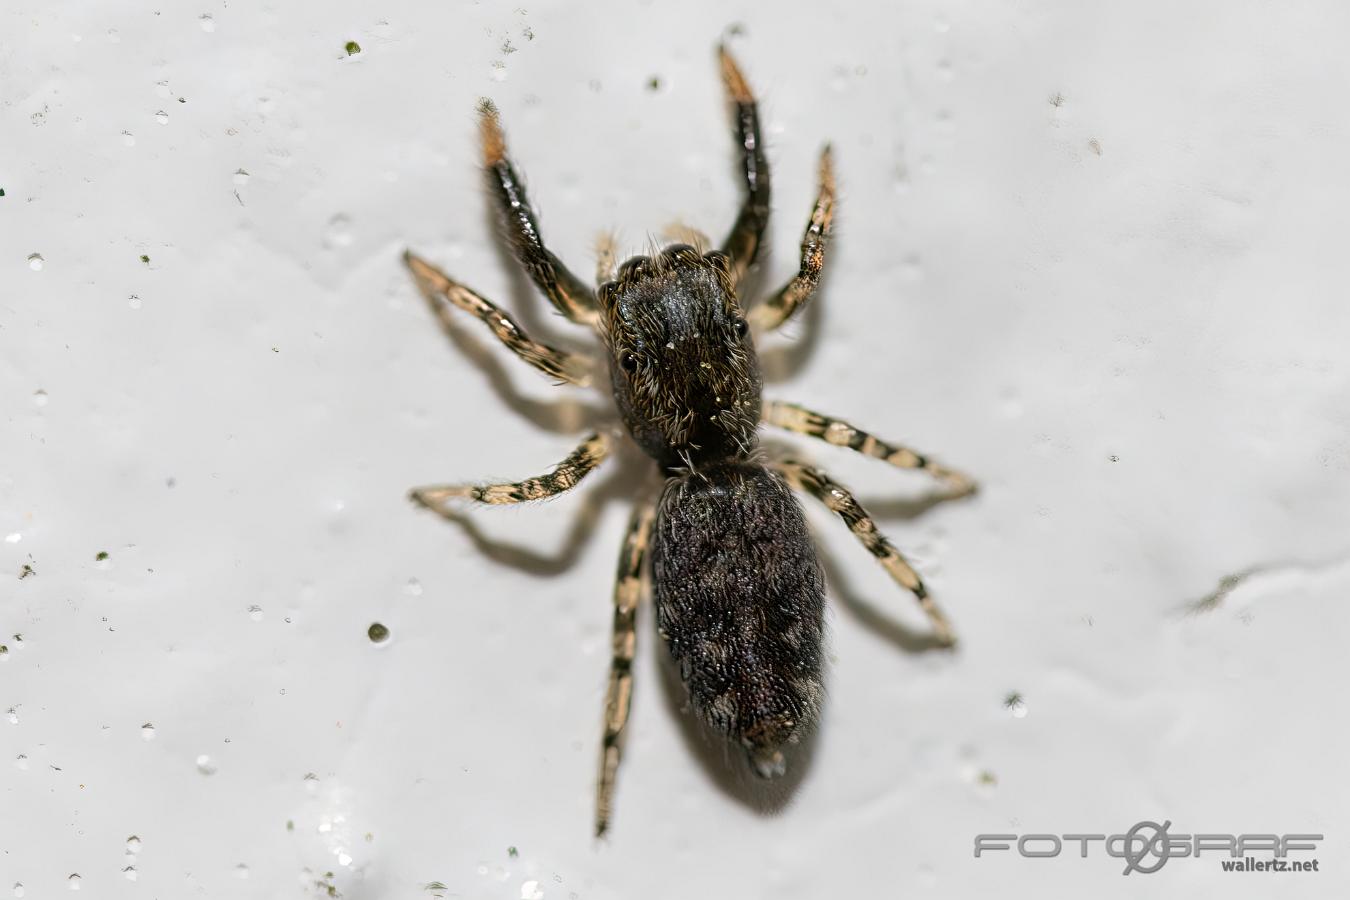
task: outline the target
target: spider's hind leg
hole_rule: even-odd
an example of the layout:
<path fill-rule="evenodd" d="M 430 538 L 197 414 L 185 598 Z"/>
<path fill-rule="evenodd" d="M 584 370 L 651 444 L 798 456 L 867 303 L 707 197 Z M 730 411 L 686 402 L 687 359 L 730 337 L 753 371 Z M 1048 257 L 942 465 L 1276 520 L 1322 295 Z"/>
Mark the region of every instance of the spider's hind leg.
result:
<path fill-rule="evenodd" d="M 612 801 L 621 755 L 621 744 L 631 705 L 632 665 L 636 643 L 636 614 L 641 588 L 641 576 L 649 544 L 655 509 L 653 503 L 645 502 L 636 509 L 630 522 L 620 559 L 614 594 L 614 604 L 611 666 L 605 704 L 605 713 L 596 804 L 596 836 L 602 836 L 608 828 L 612 813 Z"/>
<path fill-rule="evenodd" d="M 904 557 L 877 528 L 871 517 L 848 490 L 834 481 L 819 468 L 787 459 L 776 466 L 793 485 L 812 494 L 843 519 L 853 533 L 899 585 L 913 593 L 932 625 L 935 638 L 943 645 L 952 646 L 956 641 L 948 620 L 929 594 L 921 578 Z"/>

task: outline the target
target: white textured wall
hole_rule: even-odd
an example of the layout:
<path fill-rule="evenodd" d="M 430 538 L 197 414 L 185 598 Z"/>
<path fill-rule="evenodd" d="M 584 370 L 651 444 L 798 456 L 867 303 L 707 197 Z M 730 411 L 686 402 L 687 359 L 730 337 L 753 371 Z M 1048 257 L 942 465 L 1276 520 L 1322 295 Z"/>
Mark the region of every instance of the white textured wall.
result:
<path fill-rule="evenodd" d="M 290 3 L 5 2 L 0 21 L 0 536 L 0 887 L 29 896 L 110 897 L 306 897 L 326 875 L 345 898 L 504 897 L 1329 896 L 1347 891 L 1346 640 L 1350 632 L 1350 363 L 1346 11 L 1328 3 L 898 4 L 769 11 L 746 3 Z M 790 805 L 764 816 L 724 789 L 716 754 L 690 745 L 659 677 L 645 610 L 634 711 L 612 842 L 596 847 L 590 826 L 614 566 L 638 458 L 555 503 L 476 515 L 487 554 L 462 530 L 410 508 L 403 491 L 426 481 L 537 474 L 567 453 L 598 395 L 575 405 L 467 323 L 457 345 L 437 329 L 398 262 L 410 245 L 508 307 L 543 337 L 573 339 L 496 247 L 475 163 L 473 103 L 496 98 L 555 251 L 588 273 L 594 234 L 616 226 L 630 249 L 675 217 L 720 235 L 739 201 L 712 46 L 733 22 L 734 46 L 762 97 L 776 188 L 769 284 L 791 273 L 820 143 L 835 142 L 842 196 L 827 288 L 770 388 L 968 468 L 986 488 L 976 500 L 905 515 L 926 481 L 821 445 L 800 444 L 884 514 L 883 526 L 919 563 L 964 640 L 956 655 L 912 652 L 898 625 L 921 626 L 912 604 L 834 521 L 812 509 L 832 578 L 830 701 L 813 762 Z M 1117 860 L 972 858 L 976 832 L 1120 832 L 1142 819 L 1172 819 L 1174 831 L 1325 832 L 1318 875 L 1222 875 L 1216 860 L 1173 860 L 1161 874 L 1122 878 Z M 1258 569 L 1208 615 L 1185 614 L 1228 575 Z M 374 620 L 393 634 L 377 647 L 365 635 Z"/>

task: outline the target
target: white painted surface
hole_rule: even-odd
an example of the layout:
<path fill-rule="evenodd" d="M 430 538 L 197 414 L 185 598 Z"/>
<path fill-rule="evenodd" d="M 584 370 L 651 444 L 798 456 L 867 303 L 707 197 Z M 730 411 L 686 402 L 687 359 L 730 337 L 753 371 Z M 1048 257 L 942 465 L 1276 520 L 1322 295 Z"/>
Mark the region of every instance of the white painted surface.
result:
<path fill-rule="evenodd" d="M 0 19 L 0 490 L 0 713 L 0 888 L 64 897 L 76 872 L 82 897 L 314 896 L 325 871 L 344 897 L 1287 896 L 1344 895 L 1350 811 L 1343 712 L 1350 577 L 1350 417 L 1346 10 L 1336 3 L 939 4 L 757 11 L 748 4 L 433 4 L 7 3 Z M 459 347 L 437 330 L 397 260 L 409 244 L 510 308 L 545 338 L 567 334 L 496 248 L 474 161 L 473 101 L 496 98 L 555 250 L 587 273 L 595 232 L 617 226 L 631 249 L 676 216 L 720 235 L 739 201 L 711 46 L 736 21 L 735 47 L 764 100 L 778 211 L 766 285 L 790 274 L 819 144 L 835 142 L 843 194 L 826 295 L 795 334 L 816 336 L 774 395 L 837 413 L 976 473 L 985 489 L 977 499 L 882 523 L 921 566 L 964 641 L 956 655 L 905 653 L 887 622 L 920 623 L 909 601 L 829 517 L 811 511 L 839 591 L 874 613 L 832 606 L 830 702 L 814 762 L 789 806 L 767 817 L 722 791 L 657 678 L 648 616 L 613 840 L 597 848 L 589 834 L 614 563 L 638 462 L 565 500 L 475 517 L 485 536 L 559 559 L 522 567 L 483 555 L 463 531 L 410 508 L 403 491 L 425 481 L 536 474 L 569 452 L 579 410 L 521 416 L 564 396 L 466 324 Z M 1317 875 L 1223 875 L 1216 860 L 1172 860 L 1161 874 L 1121 878 L 1118 860 L 972 858 L 977 832 L 1121 832 L 1142 819 L 1173 820 L 1173 831 L 1326 833 Z M 881 510 L 926 491 L 924 480 L 830 448 L 798 443 Z M 1265 566 L 1208 615 L 1185 615 L 1224 575 Z M 379 647 L 365 637 L 374 620 L 393 632 Z M 1024 717 L 1003 708 L 1010 691 L 1025 697 Z"/>

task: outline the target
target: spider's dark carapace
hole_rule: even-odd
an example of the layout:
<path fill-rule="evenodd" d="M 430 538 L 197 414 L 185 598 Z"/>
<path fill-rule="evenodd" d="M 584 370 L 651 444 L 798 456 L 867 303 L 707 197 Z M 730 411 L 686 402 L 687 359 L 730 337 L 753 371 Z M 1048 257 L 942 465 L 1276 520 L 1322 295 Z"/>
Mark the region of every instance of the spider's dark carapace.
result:
<path fill-rule="evenodd" d="M 611 247 L 602 246 L 596 290 L 587 286 L 544 246 L 537 220 L 507 151 L 496 108 L 485 100 L 479 107 L 484 164 L 515 253 L 532 278 L 564 317 L 595 330 L 605 350 L 612 393 L 626 433 L 655 461 L 664 484 L 657 498 L 639 501 L 626 536 L 615 590 L 612 657 L 605 709 L 596 810 L 596 833 L 607 830 L 631 695 L 636 615 L 644 571 L 650 566 L 655 621 L 699 717 L 745 751 L 756 773 L 769 778 L 785 772 L 784 748 L 798 741 L 816 723 L 822 690 L 824 579 L 794 488 L 811 493 L 838 514 L 898 583 L 913 593 L 932 622 L 936 644 L 952 644 L 952 631 L 919 577 L 847 490 L 814 465 L 788 459 L 767 461 L 758 444 L 761 423 L 825 440 L 903 468 L 924 469 L 947 483 L 952 497 L 972 493 L 974 482 L 918 453 L 797 405 L 764 399 L 753 337 L 779 328 L 814 294 L 820 279 L 832 219 L 835 189 L 830 149 L 821 152 L 817 198 L 802 241 L 799 271 L 782 288 L 755 305 L 743 304 L 738 289 L 759 251 L 769 212 L 770 182 L 754 97 L 730 53 L 718 50 L 723 78 L 733 111 L 746 196 L 726 240 L 714 250 L 702 237 L 615 265 Z M 411 253 L 404 257 L 433 309 L 448 322 L 456 308 L 477 316 L 511 351 L 555 380 L 585 386 L 599 370 L 595 359 L 534 342 L 497 306 Z M 592 433 L 550 473 L 516 483 L 431 485 L 411 492 L 421 505 L 455 520 L 458 503 L 506 504 L 550 497 L 574 487 L 603 461 L 622 432 L 612 427 Z"/>

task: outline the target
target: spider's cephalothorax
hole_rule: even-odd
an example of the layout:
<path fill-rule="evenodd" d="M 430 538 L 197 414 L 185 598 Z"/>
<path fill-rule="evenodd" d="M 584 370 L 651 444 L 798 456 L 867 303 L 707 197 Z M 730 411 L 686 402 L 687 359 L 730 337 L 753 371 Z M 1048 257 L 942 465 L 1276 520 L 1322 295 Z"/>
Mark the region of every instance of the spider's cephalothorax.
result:
<path fill-rule="evenodd" d="M 701 254 L 689 245 L 671 245 L 654 258 L 636 257 L 621 265 L 617 279 L 600 286 L 599 298 L 609 356 L 614 397 L 630 433 L 643 449 L 667 469 L 696 468 L 704 463 L 748 454 L 754 447 L 761 409 L 761 376 L 748 324 L 736 300 L 727 257 L 718 251 Z"/>
<path fill-rule="evenodd" d="M 890 444 L 841 420 L 760 396 L 762 384 L 751 333 L 777 329 L 814 294 L 823 266 L 835 199 L 830 148 L 821 153 L 817 199 L 802 240 L 799 272 L 768 299 L 742 309 L 737 289 L 759 250 L 769 211 L 770 185 L 754 97 L 734 60 L 724 48 L 719 51 L 724 83 L 734 111 L 746 195 L 736 222 L 718 249 L 707 252 L 682 243 L 628 261 L 612 273 L 612 252 L 603 248 L 598 290 L 591 290 L 546 248 L 491 102 L 480 104 L 482 158 L 514 252 L 536 284 L 567 319 L 593 328 L 604 342 L 617 409 L 631 437 L 655 460 L 666 481 L 658 499 L 639 501 L 625 539 L 614 596 L 612 654 L 601 747 L 596 816 L 597 834 L 606 831 L 630 704 L 637 609 L 644 570 L 650 565 L 656 621 L 700 718 L 744 749 L 760 776 L 780 775 L 786 766 L 782 750 L 814 724 L 823 694 L 821 685 L 824 587 L 821 568 L 792 487 L 812 494 L 838 515 L 895 580 L 914 594 L 933 624 L 936 643 L 950 645 L 952 632 L 919 577 L 848 491 L 815 466 L 790 460 L 764 461 L 756 450 L 758 425 L 767 424 L 827 441 L 902 468 L 923 469 L 950 484 L 952 497 L 973 492 L 971 480 L 906 447 Z M 515 354 L 555 380 L 585 386 L 597 366 L 592 358 L 532 341 L 502 309 L 409 252 L 405 259 L 435 312 L 452 328 L 455 308 L 476 316 Z M 417 502 L 455 521 L 458 502 L 509 504 L 553 496 L 573 487 L 609 455 L 615 431 L 594 432 L 549 473 L 515 483 L 430 485 L 411 492 Z"/>

